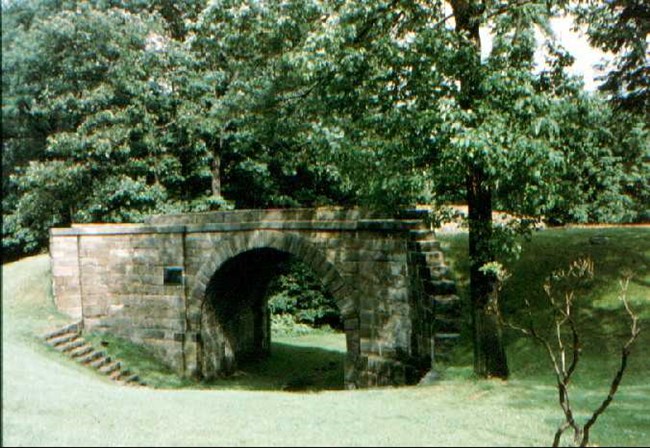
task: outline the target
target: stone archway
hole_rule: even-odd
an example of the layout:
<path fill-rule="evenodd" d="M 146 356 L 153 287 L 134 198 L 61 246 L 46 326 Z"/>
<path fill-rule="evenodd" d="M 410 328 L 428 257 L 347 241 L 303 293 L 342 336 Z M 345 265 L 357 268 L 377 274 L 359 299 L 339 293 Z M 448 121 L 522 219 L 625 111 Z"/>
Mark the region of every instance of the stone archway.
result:
<path fill-rule="evenodd" d="M 268 231 L 259 231 L 254 233 L 236 235 L 220 244 L 204 263 L 196 277 L 200 279 L 190 294 L 191 307 L 198 308 L 200 315 L 197 329 L 196 366 L 198 375 L 206 379 L 232 373 L 238 356 L 253 351 L 258 353 L 267 350 L 270 342 L 267 325 L 268 317 L 265 313 L 266 304 L 254 302 L 262 298 L 248 297 L 240 298 L 244 304 L 236 310 L 226 313 L 211 299 L 210 288 L 223 270 L 227 269 L 243 257 L 249 257 L 249 263 L 255 256 L 265 258 L 262 263 L 273 263 L 281 258 L 293 256 L 311 268 L 335 299 L 343 321 L 346 337 L 345 383 L 348 388 L 356 387 L 360 341 L 358 327 L 358 308 L 356 304 L 355 289 L 344 280 L 335 267 L 320 250 L 298 235 Z M 250 296 L 252 292 L 243 287 L 238 292 Z M 267 278 L 251 278 L 250 281 L 266 282 Z M 239 321 L 240 330 L 233 330 L 234 321 Z M 253 295 L 259 295 L 260 291 L 252 291 Z"/>
<path fill-rule="evenodd" d="M 348 350 L 345 378 L 346 387 L 368 387 L 414 383 L 446 353 L 459 336 L 460 304 L 448 266 L 432 231 L 416 210 L 403 216 L 388 217 L 353 209 L 300 209 L 296 210 L 247 210 L 159 216 L 143 224 L 83 225 L 65 229 L 52 229 L 50 246 L 56 303 L 60 310 L 82 319 L 85 329 L 109 332 L 146 346 L 157 357 L 181 375 L 196 376 L 203 367 L 199 366 L 203 299 L 212 276 L 228 260 L 247 251 L 265 249 L 291 254 L 311 268 L 337 301 L 344 323 Z"/>

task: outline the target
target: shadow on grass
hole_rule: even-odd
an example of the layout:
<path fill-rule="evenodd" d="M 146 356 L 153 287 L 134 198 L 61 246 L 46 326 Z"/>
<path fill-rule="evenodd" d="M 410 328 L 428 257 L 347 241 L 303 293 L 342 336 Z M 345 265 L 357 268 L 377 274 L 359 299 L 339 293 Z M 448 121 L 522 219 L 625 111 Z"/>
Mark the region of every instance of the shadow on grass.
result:
<path fill-rule="evenodd" d="M 144 347 L 118 337 L 108 334 L 91 333 L 83 336 L 97 347 L 100 347 L 112 357 L 123 361 L 126 367 L 139 375 L 148 386 L 156 388 L 229 389 L 238 390 L 316 391 L 329 390 L 342 390 L 344 386 L 344 366 L 345 352 L 330 350 L 312 346 L 305 346 L 298 342 L 294 345 L 290 342 L 272 342 L 271 355 L 265 359 L 242 362 L 235 373 L 229 377 L 202 382 L 180 377 Z"/>
<path fill-rule="evenodd" d="M 212 387 L 246 390 L 320 391 L 325 390 L 343 390 L 345 353 L 314 347 L 307 347 L 275 342 L 272 343 L 271 356 L 262 360 L 243 362 L 236 373 L 230 377 L 212 381 L 206 384 Z"/>
<path fill-rule="evenodd" d="M 586 357 L 618 359 L 620 348 L 629 335 L 629 320 L 618 297 L 620 292 L 619 281 L 625 271 L 635 272 L 627 295 L 631 305 L 644 324 L 650 317 L 650 290 L 646 285 L 650 283 L 650 228 L 600 228 L 596 229 L 551 229 L 533 234 L 530 240 L 521 240 L 522 250 L 520 259 L 506 263 L 506 267 L 513 274 L 504 287 L 500 301 L 504 315 L 520 323 L 527 322 L 524 299 L 528 299 L 534 308 L 533 312 L 538 328 L 544 328 L 549 323 L 548 302 L 543 289 L 544 279 L 556 270 L 567 268 L 570 262 L 580 257 L 589 257 L 594 261 L 595 276 L 588 286 L 577 291 L 578 326 L 583 338 Z M 467 234 L 440 236 L 448 260 L 456 277 L 457 284 L 464 306 L 465 316 L 469 316 L 468 280 L 469 262 L 467 255 Z M 466 319 L 461 345 L 455 360 L 463 365 L 471 360 L 471 341 L 470 320 Z M 529 351 L 520 346 L 521 335 L 505 330 L 505 343 L 513 349 L 511 358 L 527 357 Z M 650 368 L 650 332 L 644 332 L 636 345 L 637 356 L 646 360 L 643 367 Z M 532 362 L 544 370 L 548 368 L 546 357 L 533 350 L 533 355 L 519 365 Z M 603 238 L 606 243 L 593 244 L 595 236 Z"/>

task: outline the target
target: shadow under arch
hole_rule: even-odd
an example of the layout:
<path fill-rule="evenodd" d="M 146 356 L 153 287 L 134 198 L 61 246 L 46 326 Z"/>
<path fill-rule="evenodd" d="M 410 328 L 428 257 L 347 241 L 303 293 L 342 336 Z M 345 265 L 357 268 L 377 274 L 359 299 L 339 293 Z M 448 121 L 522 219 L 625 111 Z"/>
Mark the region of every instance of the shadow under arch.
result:
<path fill-rule="evenodd" d="M 272 266 L 293 256 L 311 268 L 326 289 L 335 299 L 343 321 L 346 337 L 346 352 L 344 381 L 346 388 L 355 388 L 358 376 L 357 364 L 360 344 L 358 328 L 359 319 L 355 288 L 347 283 L 336 268 L 314 244 L 297 234 L 268 231 L 255 231 L 244 234 L 237 234 L 219 243 L 207 258 L 197 275 L 201 280 L 191 292 L 191 299 L 200 306 L 200 317 L 197 344 L 197 375 L 207 380 L 233 373 L 238 358 L 247 358 L 267 355 L 270 349 L 270 322 L 263 297 L 269 281 L 277 273 Z M 214 300 L 219 296 L 224 300 Z"/>

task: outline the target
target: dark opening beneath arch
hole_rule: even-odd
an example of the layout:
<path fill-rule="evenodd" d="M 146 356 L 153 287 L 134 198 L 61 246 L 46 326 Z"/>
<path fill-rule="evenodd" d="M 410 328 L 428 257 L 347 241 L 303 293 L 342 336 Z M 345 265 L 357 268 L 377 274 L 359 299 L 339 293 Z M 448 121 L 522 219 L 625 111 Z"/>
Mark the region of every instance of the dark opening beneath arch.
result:
<path fill-rule="evenodd" d="M 326 334 L 317 331 L 304 337 L 272 336 L 269 298 L 273 292 L 277 292 L 279 277 L 284 283 L 299 260 L 289 253 L 275 249 L 266 248 L 249 250 L 230 259 L 215 272 L 206 289 L 206 306 L 204 312 L 213 313 L 213 319 L 205 319 L 216 328 L 205 329 L 210 333 L 218 332 L 220 341 L 224 348 L 204 346 L 204 350 L 223 350 L 223 357 L 216 382 L 226 382 L 238 387 L 258 389 L 310 390 L 327 389 L 342 389 L 344 385 L 344 369 L 345 351 L 332 350 L 332 342 L 344 341 L 344 334 Z M 316 316 L 315 323 L 321 317 L 322 322 L 340 328 L 340 315 L 334 316 Z M 302 264 L 301 273 L 307 265 Z M 287 292 L 295 294 L 296 290 Z"/>

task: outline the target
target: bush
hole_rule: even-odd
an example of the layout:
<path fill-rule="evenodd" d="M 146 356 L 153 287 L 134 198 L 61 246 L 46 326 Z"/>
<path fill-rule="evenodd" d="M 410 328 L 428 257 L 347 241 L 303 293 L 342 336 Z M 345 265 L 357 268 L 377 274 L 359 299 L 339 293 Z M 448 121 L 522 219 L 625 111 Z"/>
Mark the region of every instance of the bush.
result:
<path fill-rule="evenodd" d="M 269 286 L 268 293 L 268 304 L 272 317 L 272 323 L 281 328 L 288 328 L 292 322 L 296 328 L 292 331 L 302 332 L 303 327 L 331 327 L 339 330 L 342 326 L 340 314 L 335 301 L 331 294 L 326 291 L 311 269 L 301 262 L 295 259 L 286 263 L 281 268 L 283 273 L 274 279 Z"/>

